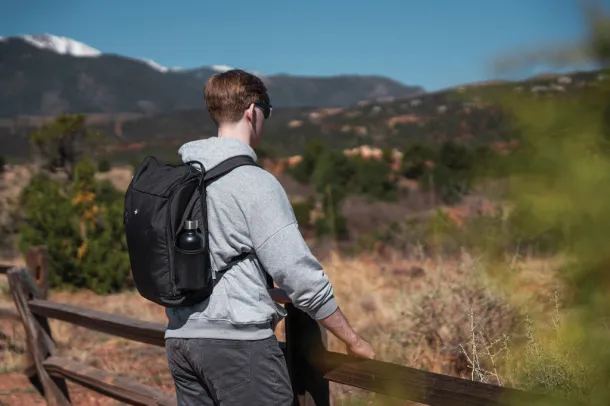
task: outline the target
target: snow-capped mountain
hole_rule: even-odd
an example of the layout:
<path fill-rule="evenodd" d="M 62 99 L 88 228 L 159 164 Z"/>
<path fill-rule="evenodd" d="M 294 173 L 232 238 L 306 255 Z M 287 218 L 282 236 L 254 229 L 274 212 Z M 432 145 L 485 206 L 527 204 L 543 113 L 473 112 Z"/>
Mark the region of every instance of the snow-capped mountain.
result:
<path fill-rule="evenodd" d="M 181 68 L 164 66 L 141 55 L 122 55 L 95 48 L 71 38 L 47 34 L 0 37 L 0 89 L 0 117 L 12 117 L 20 115 L 55 115 L 63 112 L 108 113 L 138 112 L 151 115 L 179 110 L 203 108 L 202 87 L 214 73 L 228 71 L 232 66 L 219 64 L 190 68 Z M 275 105 L 287 107 L 313 106 L 328 107 L 349 105 L 365 99 L 384 97 L 398 97 L 420 91 L 419 87 L 406 86 L 385 77 L 346 75 L 322 78 L 287 75 L 266 75 L 251 71 L 264 80 Z"/>
<path fill-rule="evenodd" d="M 64 36 L 59 36 L 46 33 L 45 34 L 23 35 L 5 38 L 0 37 L 0 41 L 6 40 L 10 38 L 18 38 L 23 40 L 30 44 L 39 48 L 49 50 L 62 55 L 69 55 L 75 57 L 99 57 L 105 53 L 84 43 Z M 172 71 L 173 72 L 187 71 L 193 69 L 186 69 L 179 67 L 173 67 L 169 68 L 158 63 L 153 60 L 146 58 L 140 58 L 128 56 L 122 56 L 143 63 L 158 71 L 164 73 Z M 225 72 L 234 68 L 227 65 L 220 64 L 214 65 L 205 68 L 218 72 Z"/>
<path fill-rule="evenodd" d="M 225 72 L 235 68 L 232 67 L 227 65 L 211 65 L 210 68 L 211 69 L 218 72 Z"/>
<path fill-rule="evenodd" d="M 102 52 L 84 43 L 66 37 L 47 34 L 41 34 L 39 35 L 26 35 L 19 37 L 27 42 L 39 48 L 53 51 L 60 54 L 66 54 L 78 57 L 95 57 L 100 56 Z"/>
<path fill-rule="evenodd" d="M 163 73 L 167 72 L 171 70 L 175 70 L 175 68 L 171 69 L 161 65 L 150 59 L 143 59 L 131 58 L 129 59 L 134 59 L 142 62 L 148 65 L 154 69 L 159 71 Z"/>
<path fill-rule="evenodd" d="M 54 35 L 46 33 L 45 34 L 27 35 L 23 35 L 9 38 L 19 38 L 41 49 L 49 50 L 64 55 L 69 55 L 75 57 L 98 57 L 104 54 L 103 52 L 79 41 L 67 37 Z M 130 59 L 142 62 L 160 72 L 177 71 L 181 68 L 168 68 L 157 63 L 151 59 L 143 58 L 139 58 L 127 57 Z M 9 39 L 0 37 L 0 40 L 4 40 Z"/>

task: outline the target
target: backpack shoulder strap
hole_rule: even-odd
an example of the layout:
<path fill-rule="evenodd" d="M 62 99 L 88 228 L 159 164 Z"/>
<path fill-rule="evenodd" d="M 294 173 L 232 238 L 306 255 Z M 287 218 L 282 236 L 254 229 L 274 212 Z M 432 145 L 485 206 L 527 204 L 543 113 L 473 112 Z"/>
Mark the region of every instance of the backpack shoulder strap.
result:
<path fill-rule="evenodd" d="M 253 158 L 247 155 L 242 155 L 230 158 L 224 161 L 206 173 L 204 180 L 205 184 L 209 184 L 237 167 L 247 165 L 260 167 L 260 165 L 253 160 Z M 251 257 L 256 257 L 256 252 L 246 252 L 229 262 L 223 269 L 219 270 L 219 275 L 221 278 L 223 273 L 237 263 Z M 268 288 L 274 288 L 274 283 L 272 277 L 263 269 Z"/>
<path fill-rule="evenodd" d="M 200 190 L 200 198 L 202 206 L 202 212 L 207 224 L 207 214 L 205 211 L 205 204 L 203 196 L 205 187 L 230 172 L 234 169 L 241 166 L 255 166 L 260 167 L 252 157 L 247 155 L 239 155 L 227 159 L 206 172 L 203 179 L 204 181 Z M 216 282 L 221 278 L 224 273 L 234 265 L 250 257 L 256 256 L 255 252 L 247 252 L 235 258 L 224 267 L 218 270 L 218 278 Z M 265 271 L 264 271 L 267 284 L 269 288 L 273 288 L 273 280 L 269 274 Z"/>
<path fill-rule="evenodd" d="M 227 159 L 211 169 L 205 173 L 204 178 L 204 183 L 209 184 L 223 176 L 234 169 L 241 166 L 247 165 L 260 167 L 254 160 L 253 158 L 247 155 L 239 155 Z"/>

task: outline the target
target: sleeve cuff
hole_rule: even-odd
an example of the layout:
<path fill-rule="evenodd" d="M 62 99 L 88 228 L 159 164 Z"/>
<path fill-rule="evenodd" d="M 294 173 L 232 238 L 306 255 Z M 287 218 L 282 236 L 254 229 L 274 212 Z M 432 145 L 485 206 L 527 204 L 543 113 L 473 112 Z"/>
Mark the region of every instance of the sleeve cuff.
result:
<path fill-rule="evenodd" d="M 338 308 L 338 304 L 334 298 L 332 297 L 327 301 L 319 308 L 315 311 L 309 312 L 309 316 L 314 319 L 317 320 L 323 319 L 329 316 L 335 312 Z"/>

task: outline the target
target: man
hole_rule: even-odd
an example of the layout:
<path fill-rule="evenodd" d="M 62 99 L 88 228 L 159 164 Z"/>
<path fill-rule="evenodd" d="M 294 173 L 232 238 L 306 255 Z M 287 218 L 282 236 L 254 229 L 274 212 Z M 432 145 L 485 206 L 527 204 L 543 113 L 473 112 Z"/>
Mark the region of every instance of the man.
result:
<path fill-rule="evenodd" d="M 184 308 L 168 308 L 166 312 L 169 320 L 165 336 L 168 362 L 175 385 L 179 405 L 292 405 L 293 396 L 285 360 L 274 334 L 274 329 L 286 311 L 271 299 L 267 291 L 265 270 L 278 286 L 286 291 L 295 307 L 304 311 L 346 344 L 350 354 L 374 359 L 374 349 L 356 334 L 342 314 L 334 298 L 332 286 L 319 263 L 309 250 L 301 235 L 290 203 L 284 190 L 273 175 L 256 166 L 241 166 L 207 186 L 210 254 L 214 271 L 224 267 L 233 259 L 246 251 L 255 253 L 232 266 L 220 279 L 209 299 L 197 305 Z M 242 70 L 231 70 L 211 77 L 205 87 L 204 94 L 207 110 L 218 127 L 218 137 L 186 143 L 178 150 L 183 161 L 198 160 L 208 170 L 227 158 L 240 155 L 256 156 L 252 147 L 258 145 L 262 136 L 264 120 L 270 116 L 271 107 L 265 86 L 259 78 Z"/>

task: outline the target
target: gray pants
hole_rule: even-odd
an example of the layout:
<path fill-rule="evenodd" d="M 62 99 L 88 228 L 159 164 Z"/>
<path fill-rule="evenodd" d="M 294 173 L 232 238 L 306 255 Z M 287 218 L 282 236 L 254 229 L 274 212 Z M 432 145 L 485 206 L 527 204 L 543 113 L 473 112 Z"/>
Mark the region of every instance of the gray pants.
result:
<path fill-rule="evenodd" d="M 182 339 L 170 338 L 166 340 L 166 352 L 170 371 L 175 384 L 178 406 L 254 406 L 258 405 L 279 406 L 288 406 L 293 404 L 293 394 L 285 359 L 276 337 L 273 336 L 267 339 L 255 341 L 245 341 L 218 339 Z"/>

